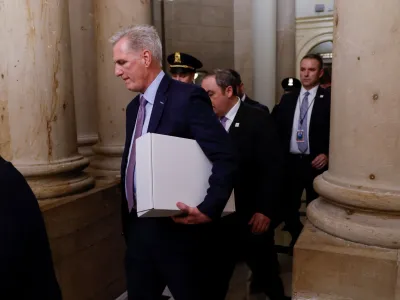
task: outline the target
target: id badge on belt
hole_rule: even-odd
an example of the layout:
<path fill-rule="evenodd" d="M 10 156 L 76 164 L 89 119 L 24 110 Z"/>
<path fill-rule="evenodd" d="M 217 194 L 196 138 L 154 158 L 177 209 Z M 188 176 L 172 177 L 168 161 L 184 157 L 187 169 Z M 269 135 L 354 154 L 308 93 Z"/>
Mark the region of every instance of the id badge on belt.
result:
<path fill-rule="evenodd" d="M 297 130 L 296 138 L 296 142 L 304 142 L 304 130 Z"/>

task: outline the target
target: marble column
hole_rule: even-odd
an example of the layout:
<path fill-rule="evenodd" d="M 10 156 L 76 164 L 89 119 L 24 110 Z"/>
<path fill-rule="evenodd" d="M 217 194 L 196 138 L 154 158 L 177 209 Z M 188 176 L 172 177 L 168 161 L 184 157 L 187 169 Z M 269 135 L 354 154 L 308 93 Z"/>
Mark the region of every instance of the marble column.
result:
<path fill-rule="evenodd" d="M 69 0 L 71 43 L 73 62 L 73 79 L 75 106 L 76 122 L 78 137 L 78 146 L 79 153 L 89 158 L 93 157 L 94 153 L 92 150 L 92 146 L 97 143 L 98 139 L 97 130 L 97 110 L 96 106 L 97 90 L 96 80 L 97 81 L 95 45 L 94 30 L 94 7 L 92 1 L 84 0 Z"/>
<path fill-rule="evenodd" d="M 99 143 L 93 147 L 96 155 L 91 164 L 93 170 L 93 174 L 100 177 L 114 177 L 119 175 L 120 171 L 121 158 L 123 151 L 125 140 L 125 110 L 127 105 L 136 95 L 127 90 L 121 79 L 115 77 L 112 52 L 112 47 L 108 40 L 118 29 L 131 25 L 138 24 L 151 24 L 151 1 L 113 0 L 95 0 L 95 7 L 96 40 L 97 52 L 97 96 Z"/>
<path fill-rule="evenodd" d="M 254 99 L 267 106 L 271 111 L 275 103 L 276 61 L 276 26 L 277 0 L 252 0 L 252 7 L 253 15 L 252 24 L 253 42 L 253 89 Z"/>
<path fill-rule="evenodd" d="M 253 95 L 253 46 L 252 13 L 252 2 L 253 0 L 233 0 L 234 10 L 234 20 L 233 24 L 234 30 L 234 69 L 239 72 L 245 88 L 245 91 L 252 99 Z"/>
<path fill-rule="evenodd" d="M 3 1 L 0 5 L 0 40 L 2 41 L 0 57 L 0 87 L 3 105 L 2 112 L 6 126 L 1 126 L 0 130 L 6 142 L 3 149 L 7 156 L 26 178 L 39 199 L 52 198 L 80 192 L 88 189 L 93 186 L 94 180 L 81 171 L 89 164 L 88 160 L 77 153 L 76 133 L 71 62 L 68 0 L 48 0 L 46 1 Z"/>
<path fill-rule="evenodd" d="M 398 15 L 398 0 L 379 1 L 375 0 L 336 0 L 333 63 L 330 162 L 329 170 L 315 180 L 315 187 L 321 197 L 309 205 L 307 214 L 310 222 L 305 228 L 296 245 L 293 286 L 297 299 L 318 295 L 318 299 L 399 299 L 400 200 L 400 93 L 398 87 L 398 75 L 400 64 L 400 19 Z"/>
<path fill-rule="evenodd" d="M 279 101 L 283 94 L 283 90 L 281 86 L 281 82 L 284 78 L 297 76 L 296 75 L 296 8 L 295 1 L 291 0 L 279 0 L 277 3 L 277 39 L 276 74 L 276 101 Z"/>

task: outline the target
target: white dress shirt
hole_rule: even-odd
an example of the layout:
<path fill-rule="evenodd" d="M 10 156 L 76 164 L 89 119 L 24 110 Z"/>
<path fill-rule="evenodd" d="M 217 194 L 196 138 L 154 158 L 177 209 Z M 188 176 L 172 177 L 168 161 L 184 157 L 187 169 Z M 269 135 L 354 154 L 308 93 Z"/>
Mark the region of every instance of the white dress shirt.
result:
<path fill-rule="evenodd" d="M 303 154 L 298 148 L 298 145 L 296 139 L 299 124 L 300 114 L 300 108 L 306 92 L 307 90 L 302 86 L 298 99 L 295 111 L 293 123 L 291 139 L 290 146 L 290 152 L 293 154 Z M 315 99 L 317 92 L 319 86 L 318 85 L 308 91 L 309 93 L 308 99 L 309 107 L 307 112 L 307 116 L 306 120 L 302 120 L 307 122 L 307 135 L 308 147 L 305 154 L 310 154 L 309 133 L 310 124 L 311 116 L 313 110 L 314 102 L 318 100 Z"/>
<path fill-rule="evenodd" d="M 144 94 L 143 95 L 147 102 L 145 108 L 145 118 L 142 130 L 142 135 L 146 133 L 147 133 L 150 120 L 155 99 L 157 91 L 162 80 L 165 74 L 162 70 L 146 90 Z M 125 172 L 126 173 L 128 167 L 135 135 L 136 127 L 136 123 L 135 126 L 132 136 L 132 138 L 129 151 L 127 164 Z M 134 186 L 136 186 L 136 169 L 135 167 L 134 176 Z M 125 185 L 125 190 L 126 192 L 127 188 Z M 126 186 L 126 181 L 125 184 Z"/>
<path fill-rule="evenodd" d="M 229 132 L 230 127 L 232 124 L 234 120 L 240 106 L 241 102 L 238 96 L 238 100 L 237 102 L 229 111 L 225 116 L 227 119 L 225 123 L 224 127 L 227 132 Z"/>

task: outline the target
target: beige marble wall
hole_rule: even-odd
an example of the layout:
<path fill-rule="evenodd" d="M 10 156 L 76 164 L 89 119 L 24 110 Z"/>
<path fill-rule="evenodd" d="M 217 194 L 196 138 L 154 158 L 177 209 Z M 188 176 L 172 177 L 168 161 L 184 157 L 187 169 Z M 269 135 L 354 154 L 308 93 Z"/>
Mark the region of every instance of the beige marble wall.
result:
<path fill-rule="evenodd" d="M 247 93 L 251 98 L 253 95 L 253 47 L 252 24 L 252 4 L 251 0 L 234 0 L 234 67 L 241 75 Z"/>
<path fill-rule="evenodd" d="M 90 191 L 77 195 L 60 198 L 56 200 L 46 200 L 39 202 L 45 222 L 52 253 L 56 275 L 61 288 L 64 300 L 78 300 L 89 299 L 104 300 L 115 299 L 126 290 L 124 266 L 123 262 L 126 246 L 122 235 L 121 222 L 118 181 L 111 182 L 97 181 L 97 186 Z"/>
<path fill-rule="evenodd" d="M 164 51 L 166 55 L 176 51 L 188 53 L 200 59 L 203 63 L 203 70 L 210 71 L 215 68 L 230 68 L 234 67 L 234 33 L 233 0 L 176 0 L 165 2 L 165 40 L 166 42 Z M 154 16 L 156 20 L 155 25 L 160 29 L 160 15 L 156 9 Z"/>

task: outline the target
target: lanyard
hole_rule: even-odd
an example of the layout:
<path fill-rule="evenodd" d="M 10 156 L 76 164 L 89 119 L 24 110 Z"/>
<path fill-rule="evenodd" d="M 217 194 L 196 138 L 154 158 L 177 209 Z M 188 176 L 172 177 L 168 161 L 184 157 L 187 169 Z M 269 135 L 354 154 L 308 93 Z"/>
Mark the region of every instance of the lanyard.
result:
<path fill-rule="evenodd" d="M 303 118 L 300 114 L 300 109 L 301 105 L 300 100 L 300 94 L 298 99 L 299 107 L 299 122 L 301 127 L 303 124 L 303 122 L 307 115 L 307 113 L 311 106 L 315 100 L 316 96 L 314 96 L 313 100 L 311 102 L 308 106 L 306 111 L 303 116 Z M 303 100 L 304 102 L 304 99 Z"/>

